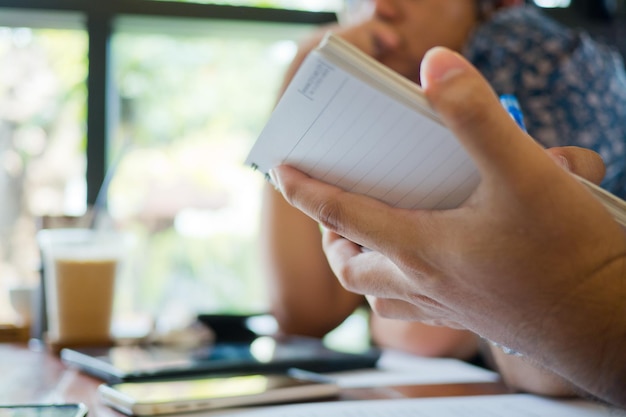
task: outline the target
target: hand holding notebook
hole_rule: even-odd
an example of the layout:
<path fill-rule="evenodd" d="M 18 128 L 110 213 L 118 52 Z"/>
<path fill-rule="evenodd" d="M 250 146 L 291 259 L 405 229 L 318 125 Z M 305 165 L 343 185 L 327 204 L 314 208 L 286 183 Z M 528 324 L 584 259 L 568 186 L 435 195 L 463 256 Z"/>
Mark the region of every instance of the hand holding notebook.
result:
<path fill-rule="evenodd" d="M 368 195 L 400 208 L 418 209 L 443 209 L 457 207 L 470 195 L 480 181 L 480 176 L 472 160 L 451 132 L 443 126 L 428 104 L 420 87 L 391 70 L 334 35 L 330 35 L 307 58 L 292 81 L 246 160 L 247 164 L 267 175 L 270 169 L 281 164 L 288 164 L 318 179 L 349 191 Z M 575 177 L 582 183 L 602 202 L 620 224 L 626 225 L 626 202 L 581 178 Z"/>

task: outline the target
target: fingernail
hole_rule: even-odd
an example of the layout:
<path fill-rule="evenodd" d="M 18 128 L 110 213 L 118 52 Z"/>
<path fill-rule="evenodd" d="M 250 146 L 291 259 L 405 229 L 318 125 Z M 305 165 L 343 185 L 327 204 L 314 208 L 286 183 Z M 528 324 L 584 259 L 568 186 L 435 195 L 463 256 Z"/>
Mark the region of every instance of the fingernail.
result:
<path fill-rule="evenodd" d="M 272 184 L 273 184 L 275 189 L 280 192 L 282 193 L 282 189 L 277 175 L 276 174 L 275 170 L 273 169 L 274 168 L 270 169 L 268 173 Z"/>
<path fill-rule="evenodd" d="M 468 63 L 457 53 L 443 47 L 435 47 L 427 51 L 422 62 L 422 84 L 424 88 L 430 83 L 435 82 L 437 83 L 447 81 L 465 72 L 468 67 Z"/>
<path fill-rule="evenodd" d="M 570 171 L 570 166 L 569 161 L 565 157 L 560 155 L 559 157 L 558 155 L 558 162 L 562 167 L 568 171 Z"/>

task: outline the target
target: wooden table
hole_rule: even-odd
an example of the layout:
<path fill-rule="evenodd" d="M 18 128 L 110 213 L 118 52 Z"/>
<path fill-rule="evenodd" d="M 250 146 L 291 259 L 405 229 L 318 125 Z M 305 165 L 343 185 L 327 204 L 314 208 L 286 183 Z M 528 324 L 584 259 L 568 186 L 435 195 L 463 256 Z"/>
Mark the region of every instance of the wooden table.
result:
<path fill-rule="evenodd" d="M 102 381 L 65 366 L 58 357 L 46 351 L 31 350 L 24 344 L 0 343 L 0 405 L 38 403 L 83 402 L 89 407 L 89 417 L 119 417 L 124 416 L 100 402 L 97 396 L 97 387 Z M 499 394 L 510 393 L 501 382 L 488 383 L 423 385 L 351 389 L 344 390 L 340 396 L 340 400 L 383 399 L 474 395 Z"/>

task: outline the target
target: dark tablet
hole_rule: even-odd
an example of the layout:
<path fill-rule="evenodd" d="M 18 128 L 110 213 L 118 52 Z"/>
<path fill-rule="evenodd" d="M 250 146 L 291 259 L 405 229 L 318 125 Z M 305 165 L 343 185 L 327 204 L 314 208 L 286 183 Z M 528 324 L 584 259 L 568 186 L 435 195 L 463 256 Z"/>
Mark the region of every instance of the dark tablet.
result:
<path fill-rule="evenodd" d="M 61 358 L 66 364 L 76 366 L 87 373 L 109 382 L 115 382 L 167 378 L 190 375 L 206 375 L 222 373 L 260 373 L 283 372 L 291 368 L 298 368 L 314 372 L 327 372 L 374 367 L 380 355 L 380 351 L 374 347 L 360 353 L 344 352 L 329 348 L 319 339 L 299 337 L 282 338 L 262 336 L 248 342 L 219 342 L 206 346 L 190 348 L 179 348 L 168 346 L 120 346 L 105 348 L 62 349 Z"/>

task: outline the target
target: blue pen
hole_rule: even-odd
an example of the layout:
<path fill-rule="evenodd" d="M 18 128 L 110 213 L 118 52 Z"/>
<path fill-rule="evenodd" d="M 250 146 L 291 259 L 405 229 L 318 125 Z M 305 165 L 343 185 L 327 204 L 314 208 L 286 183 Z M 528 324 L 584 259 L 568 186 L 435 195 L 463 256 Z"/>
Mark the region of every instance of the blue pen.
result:
<path fill-rule="evenodd" d="M 526 127 L 524 121 L 523 114 L 521 108 L 517 99 L 514 95 L 506 94 L 500 96 L 500 101 L 502 105 L 516 122 L 521 129 L 526 132 Z"/>

